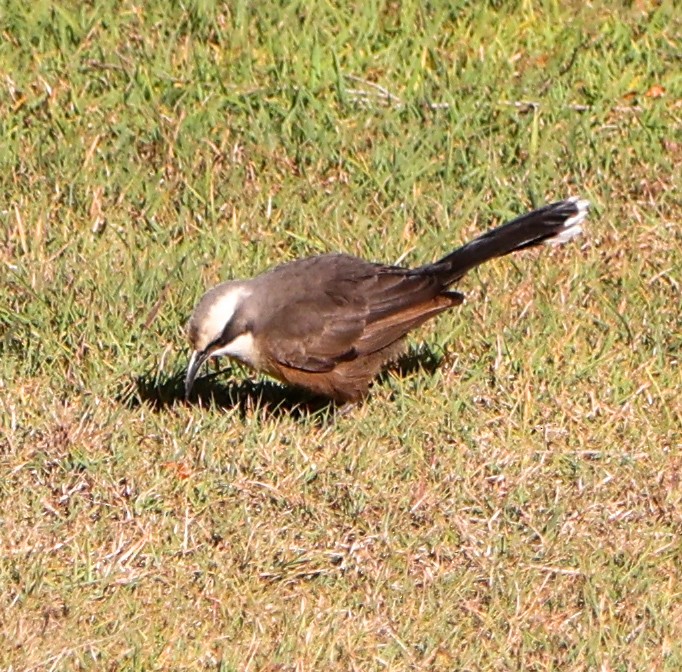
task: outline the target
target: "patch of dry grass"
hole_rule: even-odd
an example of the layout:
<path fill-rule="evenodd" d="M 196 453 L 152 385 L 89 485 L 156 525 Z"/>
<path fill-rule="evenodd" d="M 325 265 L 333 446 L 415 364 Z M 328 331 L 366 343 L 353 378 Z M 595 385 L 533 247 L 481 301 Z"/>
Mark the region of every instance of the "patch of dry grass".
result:
<path fill-rule="evenodd" d="M 424 8 L 417 3 L 334 6 L 189 3 L 173 10 L 159 3 L 10 4 L 0 18 L 0 176 L 5 202 L 0 208 L 0 471 L 0 667 L 13 670 L 298 669 L 678 670 L 682 661 L 680 346 L 680 131 L 679 18 L 671 4 L 614 9 L 606 2 L 580 8 L 549 3 Z M 336 248 L 378 259 L 421 263 L 527 206 L 576 192 L 594 201 L 588 234 L 577 244 L 489 264 L 461 283 L 468 304 L 414 334 L 415 366 L 386 374 L 367 403 L 342 416 L 235 368 L 200 380 L 198 403 L 184 404 L 179 390 L 187 354 L 181 328 L 197 296 L 218 278 L 247 276 L 282 260 Z"/>

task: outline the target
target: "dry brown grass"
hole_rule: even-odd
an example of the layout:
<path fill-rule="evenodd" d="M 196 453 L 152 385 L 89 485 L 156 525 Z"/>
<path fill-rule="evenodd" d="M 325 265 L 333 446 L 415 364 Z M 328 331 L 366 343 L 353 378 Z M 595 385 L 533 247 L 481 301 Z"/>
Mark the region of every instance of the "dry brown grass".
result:
<path fill-rule="evenodd" d="M 610 5 L 424 8 L 415 3 L 375 6 L 221 6 L 195 2 L 173 10 L 159 3 L 28 8 L 11 1 L 0 23 L 2 219 L 0 295 L 0 668 L 11 670 L 108 669 L 333 670 L 678 670 L 682 663 L 682 485 L 681 322 L 680 84 L 675 65 L 681 24 L 671 5 L 613 10 Z M 181 327 L 198 294 L 219 278 L 248 275 L 280 260 L 335 248 L 383 260 L 425 261 L 530 204 L 577 191 L 594 202 L 588 234 L 578 245 L 490 264 L 461 284 L 468 304 L 414 335 L 415 366 L 385 375 L 368 402 L 343 416 L 237 369 L 203 378 L 194 405 L 180 400 L 185 347 Z"/>

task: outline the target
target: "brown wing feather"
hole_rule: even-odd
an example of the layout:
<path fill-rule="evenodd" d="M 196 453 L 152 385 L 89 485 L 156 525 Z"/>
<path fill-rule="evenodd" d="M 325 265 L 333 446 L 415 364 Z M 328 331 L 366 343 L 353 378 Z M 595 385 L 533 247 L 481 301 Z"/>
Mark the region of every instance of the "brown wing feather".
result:
<path fill-rule="evenodd" d="M 321 372 L 332 370 L 338 362 L 356 357 L 354 344 L 363 332 L 366 322 L 366 306 L 349 306 L 343 309 L 330 302 L 323 296 L 316 300 L 296 301 L 279 313 L 274 315 L 268 325 L 263 326 L 269 335 L 270 350 L 278 361 L 288 366 L 308 371 Z M 296 321 L 290 319 L 291 313 L 296 315 Z"/>
<path fill-rule="evenodd" d="M 434 276 L 395 267 L 382 266 L 344 255 L 328 255 L 295 263 L 297 273 L 289 275 L 285 272 L 292 264 L 276 270 L 279 282 L 290 287 L 287 296 L 302 296 L 306 298 L 286 302 L 270 309 L 271 318 L 263 327 L 264 333 L 268 333 L 272 355 L 278 364 L 290 369 L 319 373 L 330 372 L 340 365 L 382 350 L 404 337 L 406 333 L 429 318 L 462 301 L 462 295 L 452 292 L 446 292 Z"/>
<path fill-rule="evenodd" d="M 402 338 L 410 331 L 441 312 L 462 303 L 463 297 L 460 293 L 450 292 L 435 297 L 429 301 L 414 306 L 410 306 L 400 311 L 386 316 L 379 320 L 369 323 L 356 343 L 356 349 L 359 354 L 368 354 L 382 349 Z"/>

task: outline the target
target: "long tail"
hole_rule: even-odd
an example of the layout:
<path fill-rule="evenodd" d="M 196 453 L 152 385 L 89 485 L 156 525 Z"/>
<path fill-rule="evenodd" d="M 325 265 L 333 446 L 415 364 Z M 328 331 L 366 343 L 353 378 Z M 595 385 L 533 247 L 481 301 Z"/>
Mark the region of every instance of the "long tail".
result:
<path fill-rule="evenodd" d="M 516 251 L 541 244 L 552 245 L 563 244 L 582 232 L 582 225 L 589 208 L 589 201 L 573 197 L 568 199 L 547 205 L 517 218 L 480 236 L 434 263 L 418 268 L 417 272 L 437 273 L 445 287 L 452 284 L 473 268 L 492 258 L 503 256 Z"/>

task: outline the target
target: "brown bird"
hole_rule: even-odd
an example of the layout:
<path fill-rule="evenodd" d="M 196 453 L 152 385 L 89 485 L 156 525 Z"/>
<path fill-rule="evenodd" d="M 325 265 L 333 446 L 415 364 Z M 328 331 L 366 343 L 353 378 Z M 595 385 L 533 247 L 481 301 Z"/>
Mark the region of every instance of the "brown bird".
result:
<path fill-rule="evenodd" d="M 354 402 L 367 395 L 370 384 L 384 366 L 403 352 L 407 333 L 438 314 L 462 303 L 464 295 L 449 288 L 469 271 L 487 260 L 541 244 L 555 245 L 564 243 L 580 233 L 590 202 L 574 197 L 548 205 L 517 218 L 482 235 L 436 262 L 412 269 L 370 262 L 344 254 L 326 254 L 286 263 L 248 280 L 224 282 L 210 290 L 201 298 L 188 323 L 187 336 L 193 349 L 185 380 L 185 395 L 189 397 L 198 370 L 207 359 L 226 355 L 284 382 L 340 402 Z"/>

